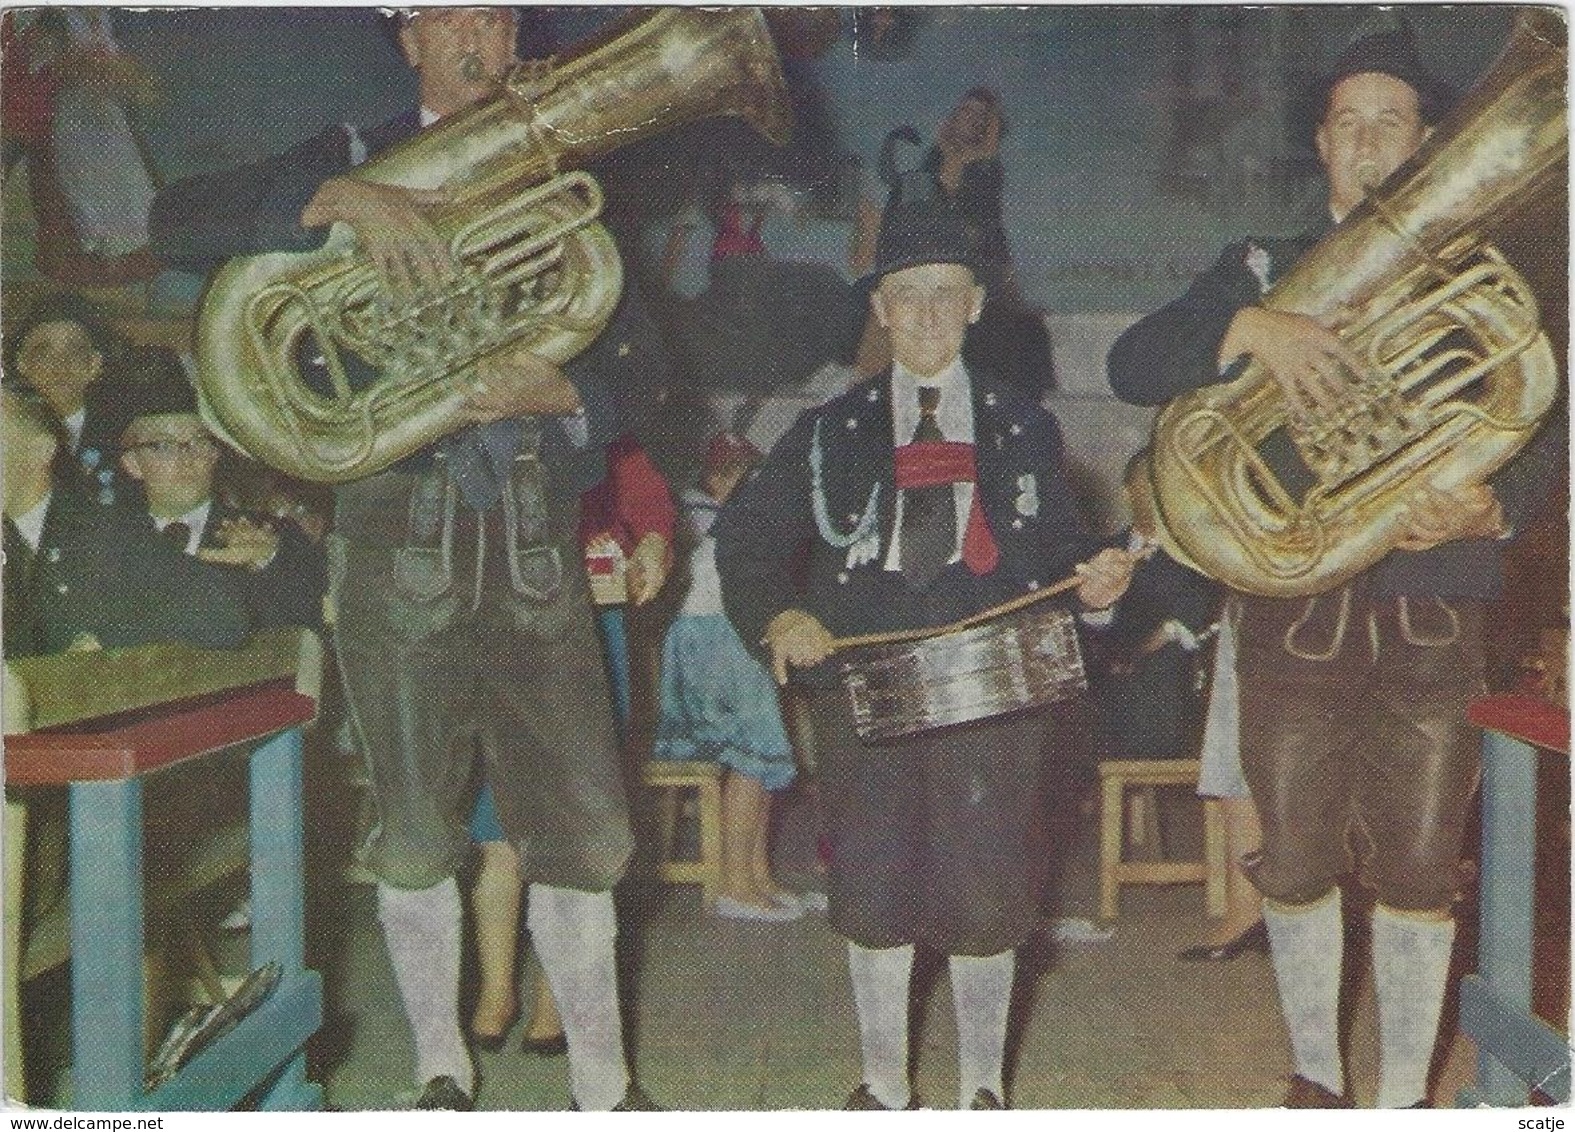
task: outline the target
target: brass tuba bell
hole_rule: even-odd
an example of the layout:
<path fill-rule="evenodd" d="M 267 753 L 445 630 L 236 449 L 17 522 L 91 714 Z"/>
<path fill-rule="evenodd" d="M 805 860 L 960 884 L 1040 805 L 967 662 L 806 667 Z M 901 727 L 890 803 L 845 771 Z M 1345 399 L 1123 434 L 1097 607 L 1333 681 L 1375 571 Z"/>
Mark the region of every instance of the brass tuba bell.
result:
<path fill-rule="evenodd" d="M 458 414 L 478 359 L 515 343 L 560 364 L 589 347 L 612 316 L 622 292 L 622 265 L 612 238 L 598 220 L 603 198 L 596 180 L 572 166 L 689 121 L 724 115 L 740 116 L 775 144 L 786 144 L 792 117 L 774 45 L 759 9 L 666 9 L 626 20 L 566 57 L 519 64 L 505 79 L 497 96 L 449 117 L 356 168 L 357 178 L 405 188 L 444 190 L 445 202 L 432 217 L 459 270 L 450 284 L 405 303 L 388 294 L 348 226 L 336 224 L 323 248 L 312 252 L 263 254 L 231 261 L 216 274 L 202 302 L 196 342 L 197 384 L 205 419 L 234 447 L 299 479 L 337 483 L 372 475 L 462 426 Z M 313 387 L 302 375 L 302 358 L 319 354 L 328 375 L 326 387 Z"/>
<path fill-rule="evenodd" d="M 1558 14 L 1536 9 L 1522 12 L 1506 49 L 1475 88 L 1415 154 L 1277 283 L 1263 300 L 1267 308 L 1310 315 L 1335 330 L 1366 366 L 1337 407 L 1296 414 L 1267 370 L 1254 362 L 1233 382 L 1205 387 L 1175 400 L 1155 420 L 1146 476 L 1163 545 L 1173 556 L 1240 591 L 1279 598 L 1312 594 L 1334 588 L 1374 564 L 1401 541 L 1403 500 L 1421 482 L 1446 491 L 1483 482 L 1531 438 L 1559 391 L 1559 367 L 1541 325 L 1532 289 L 1479 232 L 1495 219 L 1535 201 L 1567 173 L 1566 28 Z"/>

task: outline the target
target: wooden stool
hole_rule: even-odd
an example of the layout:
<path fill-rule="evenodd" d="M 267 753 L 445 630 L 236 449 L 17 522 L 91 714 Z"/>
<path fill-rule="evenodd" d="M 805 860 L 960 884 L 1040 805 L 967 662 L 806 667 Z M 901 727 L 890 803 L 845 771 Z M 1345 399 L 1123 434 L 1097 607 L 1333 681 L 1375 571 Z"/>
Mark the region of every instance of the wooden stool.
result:
<path fill-rule="evenodd" d="M 717 763 L 701 761 L 668 761 L 652 759 L 645 763 L 644 780 L 648 787 L 661 792 L 658 801 L 660 839 L 658 851 L 658 873 L 665 882 L 677 884 L 700 884 L 706 910 L 714 907 L 720 880 L 721 864 L 721 768 Z M 676 860 L 672 858 L 681 792 L 692 788 L 697 794 L 699 826 L 699 858 L 692 860 Z"/>
<path fill-rule="evenodd" d="M 1127 843 L 1158 834 L 1157 815 L 1154 806 L 1154 788 L 1162 786 L 1196 786 L 1199 770 L 1199 760 L 1111 760 L 1098 764 L 1102 788 L 1100 854 L 1100 917 L 1108 921 L 1118 917 L 1120 886 L 1204 883 L 1207 913 L 1215 917 L 1225 914 L 1227 860 L 1219 802 L 1207 798 L 1204 803 L 1204 859 L 1187 861 L 1164 860 L 1132 861 L 1123 859 Z M 1138 790 L 1129 809 L 1126 796 L 1129 786 Z M 1129 839 L 1125 828 L 1131 823 L 1133 836 Z"/>

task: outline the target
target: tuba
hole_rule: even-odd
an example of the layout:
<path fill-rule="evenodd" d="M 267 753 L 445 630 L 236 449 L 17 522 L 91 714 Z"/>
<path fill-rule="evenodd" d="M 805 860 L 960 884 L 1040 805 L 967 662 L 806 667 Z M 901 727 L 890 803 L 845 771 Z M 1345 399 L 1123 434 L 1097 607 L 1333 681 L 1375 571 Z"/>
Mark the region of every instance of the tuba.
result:
<path fill-rule="evenodd" d="M 1145 478 L 1166 552 L 1236 590 L 1271 597 L 1305 596 L 1334 588 L 1374 564 L 1403 538 L 1402 502 L 1419 483 L 1447 491 L 1483 482 L 1529 440 L 1558 395 L 1559 371 L 1529 285 L 1479 232 L 1498 217 L 1528 206 L 1567 176 L 1566 31 L 1562 18 L 1548 9 L 1523 11 L 1503 52 L 1475 88 L 1412 157 L 1299 262 L 1264 298 L 1266 308 L 1306 314 L 1335 330 L 1364 364 L 1339 405 L 1296 414 L 1265 368 L 1252 362 L 1235 381 L 1200 389 L 1171 402 L 1156 419 Z"/>
<path fill-rule="evenodd" d="M 356 167 L 355 177 L 393 186 L 442 191 L 444 202 L 430 217 L 458 267 L 453 280 L 406 301 L 389 294 L 346 225 L 335 224 L 324 247 L 314 252 L 263 254 L 230 261 L 214 276 L 202 303 L 196 341 L 197 384 L 204 418 L 233 447 L 299 479 L 339 483 L 373 474 L 463 426 L 460 413 L 479 358 L 518 345 L 561 365 L 593 343 L 619 304 L 623 267 L 611 236 L 598 221 L 603 195 L 595 179 L 572 166 L 689 121 L 721 115 L 740 116 L 774 144 L 786 144 L 792 115 L 773 42 L 759 9 L 666 9 L 622 22 L 568 56 L 520 64 L 503 80 L 498 93 Z M 312 358 L 315 382 L 302 372 Z"/>

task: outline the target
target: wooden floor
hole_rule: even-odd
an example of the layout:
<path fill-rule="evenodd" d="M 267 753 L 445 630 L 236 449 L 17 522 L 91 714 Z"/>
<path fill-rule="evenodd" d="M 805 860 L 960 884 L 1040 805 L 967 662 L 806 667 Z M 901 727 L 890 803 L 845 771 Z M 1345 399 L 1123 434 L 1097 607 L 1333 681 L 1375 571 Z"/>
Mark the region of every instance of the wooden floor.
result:
<path fill-rule="evenodd" d="M 1253 1109 L 1278 1105 L 1290 1063 L 1267 958 L 1253 954 L 1224 965 L 1180 964 L 1174 952 L 1201 939 L 1206 928 L 1201 885 L 1128 890 L 1108 942 L 1056 943 L 1055 920 L 1094 918 L 1098 908 L 1096 822 L 1069 801 L 1058 824 L 1063 866 L 1042 934 L 1020 956 L 1008 1085 L 1016 1107 L 1045 1109 Z M 665 1106 L 695 1111 L 836 1108 L 859 1077 L 858 1036 L 846 979 L 843 943 L 818 915 L 790 924 L 744 924 L 705 915 L 696 890 L 648 883 L 642 866 L 620 897 L 626 1008 L 636 1070 L 647 1091 Z M 411 1048 L 375 919 L 372 889 L 342 878 L 343 847 L 327 817 L 315 827 L 309 962 L 325 973 L 328 1021 L 310 1048 L 310 1076 L 325 1085 L 329 1104 L 344 1110 L 385 1109 L 409 1102 Z M 928 1108 L 957 1104 L 955 1035 L 944 965 L 921 961 L 914 1051 L 916 1088 Z M 513 1049 L 479 1056 L 480 1106 L 493 1110 L 561 1110 L 569 1103 L 565 1060 L 541 1059 Z M 1376 1083 L 1375 1015 L 1357 914 L 1348 949 L 1349 1067 L 1358 1101 L 1370 1105 Z M 1546 1016 L 1568 1015 L 1568 897 L 1543 906 L 1536 996 Z M 798 791 L 785 805 L 777 845 L 779 875 L 795 887 L 816 887 L 814 806 Z M 1436 1071 L 1435 1103 L 1447 1104 L 1471 1077 L 1474 1055 L 1448 1019 Z M 1202 832 L 1198 803 L 1183 789 L 1161 794 L 1167 830 L 1180 852 L 1192 853 Z M 1463 907 L 1456 973 L 1473 969 L 1473 907 Z M 59 1038 L 34 1042 L 36 1056 L 59 1063 Z M 316 795 L 331 813 L 345 811 L 325 788 Z M 58 1081 L 58 1064 L 40 1067 Z M 1568 892 L 1566 840 L 1562 888 Z"/>

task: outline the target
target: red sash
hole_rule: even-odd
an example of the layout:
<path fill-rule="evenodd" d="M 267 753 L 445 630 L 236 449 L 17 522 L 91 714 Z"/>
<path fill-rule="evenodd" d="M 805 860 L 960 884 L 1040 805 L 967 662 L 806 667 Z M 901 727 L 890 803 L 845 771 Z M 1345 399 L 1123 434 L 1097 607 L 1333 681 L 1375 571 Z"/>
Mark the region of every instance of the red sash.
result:
<path fill-rule="evenodd" d="M 895 486 L 901 490 L 959 483 L 975 484 L 963 539 L 963 559 L 972 573 L 982 575 L 992 573 L 999 563 L 999 551 L 979 499 L 974 445 L 960 442 L 938 441 L 922 441 L 895 448 Z"/>

